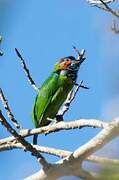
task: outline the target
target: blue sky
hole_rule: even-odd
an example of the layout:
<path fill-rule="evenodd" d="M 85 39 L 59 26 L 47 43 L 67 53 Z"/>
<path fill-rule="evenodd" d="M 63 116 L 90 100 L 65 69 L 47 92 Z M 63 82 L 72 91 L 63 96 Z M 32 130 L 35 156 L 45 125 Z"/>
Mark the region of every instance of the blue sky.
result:
<path fill-rule="evenodd" d="M 15 46 L 19 49 L 25 59 L 32 76 L 36 83 L 40 86 L 50 73 L 55 63 L 59 58 L 70 55 L 75 55 L 71 45 L 74 45 L 79 49 L 84 48 L 86 51 L 86 60 L 82 66 L 79 75 L 78 82 L 84 79 L 84 84 L 90 88 L 90 90 L 80 90 L 65 117 L 66 122 L 67 121 L 84 118 L 110 119 L 118 115 L 119 94 L 118 93 L 118 57 L 119 59 L 118 50 L 119 42 L 118 37 L 111 32 L 110 28 L 112 17 L 98 9 L 91 7 L 83 0 L 62 0 L 58 1 L 54 0 L 47 1 L 31 0 L 20 1 L 16 0 L 1 0 L 0 5 L 0 20 L 1 24 L 0 29 L 0 33 L 3 37 L 3 41 L 1 48 L 4 52 L 4 56 L 0 58 L 0 85 L 4 92 L 11 108 L 17 120 L 21 123 L 24 128 L 33 128 L 30 115 L 33 102 L 36 94 L 27 82 L 14 50 Z M 14 150 L 12 151 L 0 153 L 0 162 L 2 162 L 1 173 L 0 179 L 13 180 L 19 180 L 39 170 L 39 166 L 35 158 L 32 157 L 29 153 L 25 153 L 20 150 Z M 64 131 L 46 136 L 40 135 L 39 138 L 39 144 L 46 146 L 54 147 L 73 151 L 74 150 L 81 145 L 85 143 L 99 131 L 96 129 L 85 128 L 85 129 L 69 131 Z M 9 135 L 4 128 L 0 126 L 0 138 L 3 138 Z M 54 162 L 58 159 L 51 156 L 45 155 L 45 156 L 49 162 Z M 1 104 L 0 103 L 0 108 L 4 111 L 4 115 L 6 115 Z M 33 139 L 29 138 L 29 142 Z"/>

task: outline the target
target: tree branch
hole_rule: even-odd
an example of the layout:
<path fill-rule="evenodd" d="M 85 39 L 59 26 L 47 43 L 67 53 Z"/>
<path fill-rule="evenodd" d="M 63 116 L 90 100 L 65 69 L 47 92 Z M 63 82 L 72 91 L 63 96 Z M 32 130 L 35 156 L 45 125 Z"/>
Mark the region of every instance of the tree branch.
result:
<path fill-rule="evenodd" d="M 0 121 L 3 126 L 15 137 L 17 141 L 21 143 L 24 147 L 24 150 L 26 150 L 32 153 L 32 155 L 36 157 L 38 161 L 39 162 L 40 162 L 44 169 L 45 168 L 49 167 L 49 165 L 42 155 L 35 149 L 37 148 L 35 148 L 29 143 L 20 135 L 17 133 L 7 121 L 2 114 L 1 110 L 0 112 Z"/>
<path fill-rule="evenodd" d="M 88 3 L 92 5 L 105 11 L 110 13 L 114 16 L 119 19 L 119 12 L 116 11 L 109 7 L 109 6 L 106 4 L 111 3 L 115 1 L 113 0 L 106 1 L 102 0 L 97 1 L 93 0 L 88 0 Z"/>
<path fill-rule="evenodd" d="M 0 56 L 3 56 L 4 53 L 0 50 Z M 0 36 L 0 45 L 2 41 L 2 36 Z"/>
<path fill-rule="evenodd" d="M 72 173 L 74 176 L 75 172 L 75 169 L 79 168 L 80 166 L 80 171 L 78 170 L 79 176 L 85 179 L 94 179 L 95 177 L 95 175 L 90 173 L 91 174 L 87 174 L 88 172 L 83 173 L 85 172 L 83 171 L 82 173 L 82 169 L 81 166 L 83 162 L 87 158 L 92 154 L 101 148 L 110 141 L 114 138 L 119 135 L 119 118 L 111 122 L 109 122 L 108 126 L 105 127 L 98 135 L 93 138 L 87 143 L 76 150 L 75 150 L 73 154 L 71 154 L 62 160 L 58 162 L 58 167 L 59 173 L 61 170 L 61 175 L 64 173 L 65 175 Z M 48 179 L 45 177 L 48 177 L 45 171 L 42 170 L 28 178 L 24 179 L 26 180 L 37 179 L 39 175 L 40 178 L 42 173 L 42 178 L 40 179 Z M 55 168 L 55 171 L 54 171 L 58 177 L 57 171 Z M 50 171 L 50 174 L 52 174 L 54 169 Z M 65 173 L 63 170 L 63 168 L 65 168 Z M 86 174 L 86 178 L 84 175 L 85 173 Z M 37 174 L 37 178 L 36 177 Z M 49 173 L 48 174 L 49 176 Z"/>
<path fill-rule="evenodd" d="M 69 159 L 71 159 L 71 161 L 76 160 L 77 158 L 81 160 L 79 161 L 83 161 L 84 160 L 89 156 L 101 148 L 110 141 L 119 135 L 119 118 L 115 119 L 117 120 L 114 120 L 108 124 L 108 126 L 106 127 L 93 138 L 87 143 L 84 145 L 80 147 L 76 150 L 74 152 L 71 157 L 69 155 Z"/>
<path fill-rule="evenodd" d="M 34 146 L 37 150 L 38 151 L 41 153 L 45 153 L 47 154 L 56 156 L 60 158 L 64 158 L 72 154 L 74 152 L 59 149 L 48 147 L 36 145 L 33 145 L 33 148 Z M 109 164 L 112 165 L 119 165 L 119 160 L 117 159 L 110 159 L 105 157 L 101 157 L 93 155 L 90 156 L 85 159 L 85 160 L 90 162 L 93 163 L 101 164 L 102 166 L 102 164 L 105 165 Z M 10 143 L 3 145 L 0 146 L 0 152 L 5 151 L 16 149 L 23 149 L 24 151 L 24 146 L 20 143 L 13 142 L 11 143 Z"/>
<path fill-rule="evenodd" d="M 104 157 L 100 157 L 93 155 L 92 155 L 88 157 L 87 156 L 86 161 L 87 161 L 99 164 L 104 165 L 114 165 L 119 166 L 119 160 L 117 159 L 111 159 Z"/>
<path fill-rule="evenodd" d="M 118 18 L 119 18 L 119 12 L 116 11 L 111 8 L 106 4 L 108 3 L 106 3 L 102 0 L 99 1 L 104 5 L 105 9 L 109 12 L 114 16 Z"/>
<path fill-rule="evenodd" d="M 83 85 L 83 81 L 81 81 L 80 84 L 75 84 L 74 86 L 75 88 L 70 91 L 65 102 L 64 103 L 63 107 L 59 110 L 57 115 L 56 118 L 57 119 L 58 115 L 60 120 L 60 117 L 63 117 L 65 113 L 69 110 L 70 105 L 74 99 L 76 95 L 79 90 L 79 88 L 81 88 L 90 89 L 84 86 Z"/>
<path fill-rule="evenodd" d="M 19 57 L 21 65 L 24 71 L 28 81 L 34 90 L 37 92 L 39 91 L 39 89 L 33 80 L 31 76 L 28 68 L 27 67 L 23 58 L 19 52 L 17 48 L 15 48 L 15 52 L 16 51 L 18 57 Z"/>
<path fill-rule="evenodd" d="M 97 5 L 101 5 L 103 3 L 99 0 L 87 0 L 87 1 L 90 5 L 94 5 L 93 6 L 97 4 Z M 116 0 L 105 0 L 102 2 L 105 2 L 107 4 L 114 2 Z"/>
<path fill-rule="evenodd" d="M 63 130 L 80 129 L 86 127 L 101 128 L 105 128 L 108 124 L 107 122 L 99 121 L 101 120 L 89 119 L 81 119 L 79 120 L 78 120 L 67 122 L 62 121 L 55 124 L 39 128 L 33 129 L 22 129 L 20 132 L 20 134 L 22 137 L 26 137 L 31 136 L 35 134 L 48 134 L 53 132 L 57 132 Z M 13 137 L 8 137 L 0 140 L 0 145 L 7 143 L 8 143 L 15 140 L 15 137 L 11 136 Z"/>
<path fill-rule="evenodd" d="M 91 5 L 101 9 L 112 14 L 114 16 L 119 19 L 119 12 L 115 10 L 114 10 L 108 6 L 108 3 L 111 3 L 115 1 L 116 0 L 97 0 L 99 1 L 95 0 L 87 0 L 87 2 Z M 114 33 L 119 34 L 119 30 L 117 28 L 115 21 L 113 21 L 111 27 L 111 29 Z"/>
<path fill-rule="evenodd" d="M 14 117 L 10 109 L 7 101 L 5 97 L 1 88 L 0 89 L 0 98 L 5 109 L 9 119 L 10 119 L 16 128 L 20 129 L 21 128 L 19 123 L 18 122 Z"/>

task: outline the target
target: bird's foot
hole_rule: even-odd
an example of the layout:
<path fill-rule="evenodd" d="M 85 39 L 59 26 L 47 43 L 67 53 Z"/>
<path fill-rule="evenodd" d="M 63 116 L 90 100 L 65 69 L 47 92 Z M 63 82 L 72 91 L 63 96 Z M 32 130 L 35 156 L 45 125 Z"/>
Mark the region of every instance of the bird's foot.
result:
<path fill-rule="evenodd" d="M 54 127 L 51 125 L 53 125 L 59 122 L 63 121 L 63 116 L 61 115 L 55 115 L 57 116 L 53 119 L 49 118 L 46 119 L 52 123 L 49 124 L 49 128 L 45 133 L 45 135 L 49 134 L 49 133 L 54 131 Z"/>
<path fill-rule="evenodd" d="M 51 122 L 49 126 L 51 126 L 51 125 L 56 123 L 57 122 L 55 118 L 53 119 L 51 118 L 47 118 L 47 120 Z"/>
<path fill-rule="evenodd" d="M 63 119 L 63 115 L 57 114 L 54 119 L 48 117 L 47 120 L 51 122 L 50 126 L 51 125 L 57 123 L 61 121 L 65 121 Z"/>

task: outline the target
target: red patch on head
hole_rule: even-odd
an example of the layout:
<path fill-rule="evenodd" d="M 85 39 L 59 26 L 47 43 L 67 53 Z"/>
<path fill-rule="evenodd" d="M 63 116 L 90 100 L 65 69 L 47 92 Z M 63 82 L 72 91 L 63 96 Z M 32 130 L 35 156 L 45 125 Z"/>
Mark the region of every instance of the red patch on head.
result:
<path fill-rule="evenodd" d="M 71 63 L 71 60 L 70 59 L 66 59 L 66 60 L 62 58 L 63 59 L 60 59 L 59 63 L 61 71 L 62 70 L 66 70 Z"/>
<path fill-rule="evenodd" d="M 64 67 L 63 65 L 64 69 L 68 69 L 66 68 L 71 64 L 71 60 L 69 58 L 68 60 L 64 62 Z"/>

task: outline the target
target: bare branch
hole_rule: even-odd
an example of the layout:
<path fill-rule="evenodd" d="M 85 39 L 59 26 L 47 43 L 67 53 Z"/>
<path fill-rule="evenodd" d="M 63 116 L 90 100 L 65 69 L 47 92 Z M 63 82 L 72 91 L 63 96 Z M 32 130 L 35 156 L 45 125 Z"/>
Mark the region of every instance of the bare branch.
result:
<path fill-rule="evenodd" d="M 79 88 L 82 88 L 89 89 L 81 84 L 83 84 L 83 81 L 81 81 L 80 84 L 76 84 L 74 85 L 74 89 L 72 89 L 69 93 L 65 102 L 64 103 L 63 107 L 59 110 L 57 115 L 56 118 L 57 120 L 58 118 L 61 119 L 59 118 L 64 116 L 64 115 L 69 109 L 71 103 L 74 99 L 76 95 L 79 90 Z"/>
<path fill-rule="evenodd" d="M 111 162 L 114 164 L 118 164 L 119 163 L 118 160 L 112 160 L 98 157 L 94 156 L 88 157 L 93 153 L 102 147 L 112 139 L 118 135 L 119 135 L 119 130 L 118 132 L 119 126 L 119 119 L 117 119 L 113 121 L 108 123 L 104 123 L 103 126 L 104 129 L 95 137 L 87 143 L 76 150 L 75 150 L 73 154 L 70 153 L 72 152 L 62 151 L 62 150 L 58 152 L 58 150 L 52 149 L 45 149 L 48 147 L 42 147 L 34 146 L 41 152 L 46 152 L 50 154 L 52 153 L 52 154 L 60 156 L 65 157 L 64 159 L 58 162 L 58 164 L 55 164 L 48 168 L 47 171 L 42 169 L 42 170 L 37 173 L 38 176 L 37 177 L 41 177 L 42 175 L 42 179 L 46 179 L 52 177 L 59 177 L 63 175 L 78 175 L 82 178 L 89 180 L 90 179 L 94 179 L 95 177 L 95 175 L 91 173 L 89 173 L 83 170 L 81 167 L 82 162 L 86 160 L 93 162 L 100 163 L 102 162 L 104 164 Z M 14 143 L 13 144 L 14 147 L 17 146 L 20 148 L 22 148 L 20 144 L 19 145 Z M 60 122 L 54 125 L 59 125 L 59 126 L 64 123 L 65 124 L 64 122 Z M 36 177 L 36 175 L 36 174 L 32 176 L 32 178 Z M 98 120 L 93 122 L 97 122 L 98 124 Z M 49 128 L 47 127 L 42 127 L 45 128 Z M 31 178 L 30 176 L 28 179 Z M 89 126 L 89 121 L 88 124 Z M 36 130 L 38 129 L 33 129 Z M 78 172 L 77 170 L 78 167 Z"/>
<path fill-rule="evenodd" d="M 88 180 L 91 179 L 95 179 L 95 177 L 92 173 L 88 174 L 88 172 L 84 172 L 81 167 L 82 162 L 87 159 L 90 155 L 98 150 L 102 147 L 107 143 L 117 136 L 119 135 L 119 119 L 116 119 L 108 124 L 108 126 L 103 129 L 98 135 L 93 138 L 87 143 L 79 148 L 72 154 L 68 156 L 62 160 L 58 162 L 58 169 L 61 174 L 57 174 L 57 170 L 56 168 L 54 172 L 56 173 L 57 177 L 62 175 L 62 174 L 66 175 L 71 172 L 72 172 L 73 176 L 75 173 L 75 169 L 76 169 L 80 167 L 80 171 L 79 168 L 78 171 L 80 177 Z M 46 178 L 50 176 L 47 176 L 47 173 L 42 170 L 28 178 L 24 179 L 26 180 L 37 179 L 39 175 L 40 178 L 41 176 L 41 174 L 43 179 L 48 179 Z M 48 175 L 52 174 L 53 172 L 51 168 L 50 174 L 48 174 Z M 37 176 L 37 178 L 36 178 L 36 174 Z M 62 170 L 65 169 L 64 171 Z M 83 175 L 85 174 L 86 176 Z M 74 170 L 73 168 L 74 166 Z"/>
<path fill-rule="evenodd" d="M 64 167 L 67 166 L 67 167 L 70 166 L 74 166 L 76 169 L 76 165 L 81 167 L 82 162 L 89 156 L 101 148 L 110 141 L 119 135 L 119 118 L 109 123 L 107 127 L 106 127 L 99 133 L 98 134 L 98 135 L 91 139 L 89 142 L 75 150 L 74 153 L 63 159 L 60 163 L 64 165 Z"/>
<path fill-rule="evenodd" d="M 80 61 L 80 65 L 85 59 L 85 56 L 84 58 L 85 53 L 85 49 L 82 49 L 80 52 L 74 45 L 73 48 L 78 55 L 77 60 Z"/>
<path fill-rule="evenodd" d="M 5 97 L 1 88 L 0 89 L 0 98 L 4 107 L 9 118 L 12 122 L 16 128 L 20 129 L 21 128 L 19 123 L 18 122 L 14 117 L 10 109 L 7 101 Z"/>
<path fill-rule="evenodd" d="M 119 160 L 117 159 L 111 159 L 104 157 L 100 157 L 92 155 L 88 157 L 87 156 L 86 161 L 87 161 L 99 164 L 104 165 L 114 165 L 119 166 Z"/>
<path fill-rule="evenodd" d="M 94 174 L 95 177 L 95 174 L 93 173 L 88 173 L 88 172 L 78 168 L 79 167 L 75 167 L 77 168 L 72 170 L 72 168 L 63 167 L 63 165 L 61 168 L 61 165 L 55 165 L 52 169 L 50 169 L 48 173 L 48 174 L 44 172 L 46 171 L 41 170 L 38 172 L 28 177 L 24 178 L 24 180 L 55 180 L 60 177 L 65 176 L 77 176 L 79 178 L 87 180 L 94 180 L 94 178 L 92 175 Z M 77 173 L 76 171 L 77 169 Z"/>
<path fill-rule="evenodd" d="M 107 5 L 108 3 L 113 2 L 114 2 L 114 0 L 110 1 L 112 0 L 106 1 L 101 0 L 95 1 L 90 0 L 88 1 L 89 3 L 90 4 L 105 11 L 111 13 L 111 14 L 119 19 L 119 12 L 118 12 L 115 10 L 114 10 Z M 91 2 L 95 2 L 96 3 L 91 3 Z"/>
<path fill-rule="evenodd" d="M 107 10 L 109 12 L 114 16 L 118 18 L 119 18 L 119 12 L 116 11 L 111 8 L 106 4 L 108 3 L 106 3 L 102 0 L 100 0 L 104 6 Z"/>
<path fill-rule="evenodd" d="M 107 143 L 117 136 L 119 135 L 119 130 L 118 132 L 119 126 L 119 119 L 117 119 L 109 123 L 109 126 L 106 127 L 95 137 L 87 143 L 79 148 L 72 154 L 65 158 L 59 162 L 58 163 L 59 167 L 58 165 L 59 173 L 61 168 L 61 174 L 63 170 L 63 173 L 66 175 L 72 171 L 74 173 L 72 173 L 74 176 L 75 172 L 75 168 L 76 170 L 79 166 L 80 168 L 80 170 L 78 169 L 79 176 L 82 178 L 87 179 L 95 179 L 96 176 L 93 174 L 92 173 L 88 174 L 88 172 L 83 173 L 85 172 L 83 171 L 82 173 L 82 170 L 81 165 L 84 160 L 93 153 L 98 150 L 102 147 Z M 40 176 L 42 171 L 43 178 L 45 174 L 45 178 L 42 179 L 46 179 L 47 176 L 45 172 L 41 170 L 36 174 Z M 36 175 L 35 173 L 32 177 L 32 178 L 36 177 Z M 63 168 L 66 168 L 64 173 Z M 26 180 L 31 180 L 28 178 L 26 178 Z M 86 174 L 86 177 L 83 175 Z M 55 168 L 56 172 L 58 172 L 57 171 Z M 56 173 L 57 175 L 58 178 L 58 174 Z M 74 168 L 74 169 L 71 168 L 75 167 Z M 51 171 L 50 173 L 52 173 Z"/>
<path fill-rule="evenodd" d="M 64 158 L 72 154 L 74 152 L 59 149 L 48 147 L 36 145 L 33 145 L 33 148 L 34 146 L 37 150 L 38 151 L 42 153 L 44 153 L 56 156 L 60 158 Z M 92 155 L 88 157 L 84 160 L 94 163 L 101 164 L 105 165 L 103 164 L 107 165 L 105 164 L 115 165 L 119 165 L 119 160 L 117 159 L 110 159 L 105 157 L 101 157 L 93 155 Z M 13 143 L 10 143 L 3 145 L 0 146 L 0 152 L 5 151 L 11 150 L 14 149 L 24 149 L 24 147 L 21 143 L 17 143 L 11 142 Z"/>
<path fill-rule="evenodd" d="M 17 141 L 21 143 L 24 147 L 24 150 L 26 150 L 32 153 L 32 155 L 36 157 L 39 162 L 40 162 L 44 169 L 45 168 L 49 167 L 49 165 L 42 155 L 35 149 L 37 148 L 35 148 L 29 143 L 20 135 L 17 133 L 7 121 L 2 114 L 1 110 L 0 113 L 0 121 L 3 126 L 15 137 Z"/>
<path fill-rule="evenodd" d="M 110 141 L 119 135 L 119 118 L 115 120 L 114 120 L 108 124 L 108 126 L 106 127 L 99 133 L 87 143 L 79 148 L 73 153 L 73 157 L 75 158 L 79 158 L 79 156 L 81 161 L 81 159 L 83 160 L 101 148 Z"/>
<path fill-rule="evenodd" d="M 4 53 L 2 53 L 4 52 L 0 50 L 0 56 L 3 56 Z M 0 45 L 2 41 L 2 36 L 0 36 Z"/>
<path fill-rule="evenodd" d="M 46 172 L 42 169 L 36 173 L 24 179 L 25 180 L 55 180 L 59 177 L 66 176 L 73 176 L 71 175 L 76 176 L 82 178 L 80 179 L 90 180 L 94 180 L 95 175 L 94 173 L 90 173 L 84 170 L 79 166 L 75 166 L 73 167 L 70 165 L 71 166 L 67 165 L 67 166 L 58 162 L 59 163 L 55 164 L 50 168 L 49 167 L 49 171 Z"/>
<path fill-rule="evenodd" d="M 19 52 L 17 48 L 15 48 L 15 52 L 16 51 L 18 58 L 19 56 L 20 62 L 21 64 L 26 76 L 28 81 L 33 88 L 36 92 L 39 92 L 39 89 L 33 80 L 30 74 L 29 70 L 26 65 L 25 62 L 25 61 Z"/>
<path fill-rule="evenodd" d="M 35 134 L 48 134 L 53 132 L 57 132 L 63 130 L 80 129 L 80 128 L 89 127 L 100 128 L 104 128 L 109 125 L 108 124 L 107 122 L 99 121 L 101 120 L 90 119 L 84 120 L 86 119 L 82 119 L 78 120 L 67 122 L 62 121 L 55 124 L 39 128 L 33 129 L 23 129 L 20 131 L 20 135 L 23 137 L 31 136 Z M 7 138 L 1 139 L 0 141 L 0 145 L 10 142 L 15 140 L 15 137 L 9 137 Z"/>
<path fill-rule="evenodd" d="M 99 0 L 87 0 L 87 2 L 91 5 L 102 5 L 102 2 Z M 114 2 L 116 0 L 104 0 L 103 2 L 107 4 Z"/>
<path fill-rule="evenodd" d="M 119 19 L 119 12 L 115 10 L 114 10 L 110 7 L 109 7 L 108 3 L 111 3 L 115 1 L 116 0 L 87 0 L 87 2 L 91 5 L 101 9 L 112 14 L 114 16 Z M 114 33 L 119 34 L 119 30 L 117 29 L 115 21 L 113 21 L 111 27 L 111 29 Z"/>

